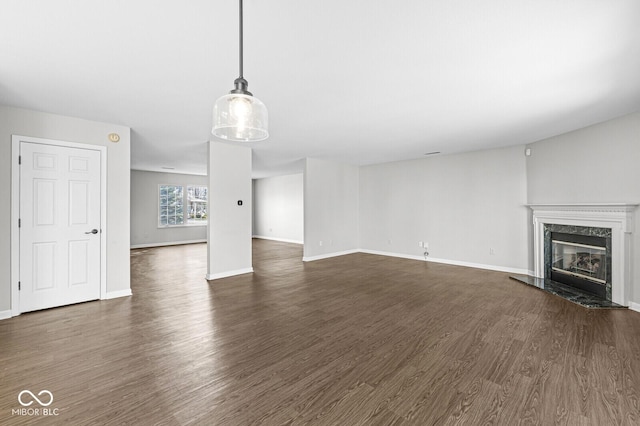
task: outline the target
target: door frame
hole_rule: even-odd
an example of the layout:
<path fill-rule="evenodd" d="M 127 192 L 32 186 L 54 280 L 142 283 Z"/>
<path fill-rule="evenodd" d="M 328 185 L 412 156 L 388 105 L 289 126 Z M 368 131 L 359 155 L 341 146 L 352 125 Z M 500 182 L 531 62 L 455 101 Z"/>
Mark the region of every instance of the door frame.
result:
<path fill-rule="evenodd" d="M 101 193 L 100 222 L 101 231 L 100 276 L 100 299 L 106 299 L 106 268 L 107 262 L 106 249 L 107 223 L 106 219 L 107 159 L 107 149 L 103 146 L 94 145 L 50 139 L 12 135 L 11 200 L 11 317 L 20 315 L 20 304 L 18 284 L 20 280 L 20 238 L 18 222 L 20 214 L 20 176 L 19 159 L 21 142 L 97 151 L 101 153 L 100 189 Z"/>

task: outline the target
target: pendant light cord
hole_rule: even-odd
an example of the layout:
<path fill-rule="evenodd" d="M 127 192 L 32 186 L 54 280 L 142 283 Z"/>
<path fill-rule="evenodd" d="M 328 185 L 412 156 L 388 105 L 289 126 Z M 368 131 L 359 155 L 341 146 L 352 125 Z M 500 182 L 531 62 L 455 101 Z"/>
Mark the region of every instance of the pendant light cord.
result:
<path fill-rule="evenodd" d="M 243 78 L 243 0 L 239 0 L 239 78 Z"/>
<path fill-rule="evenodd" d="M 248 91 L 248 85 L 247 81 L 243 78 L 243 0 L 239 0 L 239 75 L 234 82 L 236 88 L 229 93 L 235 93 L 247 95 L 252 96 L 251 92 Z"/>

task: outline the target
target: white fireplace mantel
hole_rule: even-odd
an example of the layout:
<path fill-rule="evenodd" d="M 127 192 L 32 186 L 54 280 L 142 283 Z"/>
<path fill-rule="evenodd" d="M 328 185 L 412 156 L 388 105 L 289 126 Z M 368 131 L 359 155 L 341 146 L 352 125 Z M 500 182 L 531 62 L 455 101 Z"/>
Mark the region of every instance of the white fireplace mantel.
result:
<path fill-rule="evenodd" d="M 634 231 L 634 212 L 639 204 L 623 203 L 600 203 L 598 204 L 531 204 L 527 205 L 533 210 L 534 250 L 534 275 L 538 278 L 544 278 L 544 224 L 553 224 L 589 227 L 609 228 L 612 232 L 612 284 L 611 301 L 628 307 L 631 284 L 632 241 L 631 235 Z"/>

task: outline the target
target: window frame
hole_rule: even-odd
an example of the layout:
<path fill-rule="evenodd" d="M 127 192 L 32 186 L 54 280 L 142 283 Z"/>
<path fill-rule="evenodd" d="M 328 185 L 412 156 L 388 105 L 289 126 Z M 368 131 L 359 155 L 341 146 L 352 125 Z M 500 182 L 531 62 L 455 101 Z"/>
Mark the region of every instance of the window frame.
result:
<path fill-rule="evenodd" d="M 157 202 L 157 228 L 161 229 L 187 227 L 200 227 L 208 225 L 208 209 L 209 199 L 208 201 L 209 190 L 208 185 L 198 184 L 181 184 L 164 183 L 158 184 L 158 188 L 156 196 Z M 162 187 L 180 187 L 182 190 L 182 223 L 178 224 L 161 224 L 162 216 L 161 193 Z M 195 223 L 188 223 L 188 211 L 187 211 L 189 203 L 188 198 L 188 187 L 202 187 L 207 188 L 207 220 Z"/>
<path fill-rule="evenodd" d="M 208 197 L 209 193 L 209 189 L 208 185 L 196 184 L 189 184 L 185 186 L 184 195 L 186 203 L 184 208 L 185 210 L 186 217 L 185 226 L 208 226 L 208 213 L 209 201 Z M 207 216 L 205 220 L 196 221 L 189 223 L 189 213 L 190 204 L 189 197 L 189 187 L 200 188 L 206 188 L 206 196 L 205 205 L 206 203 L 205 212 L 206 216 Z"/>
<path fill-rule="evenodd" d="M 184 186 L 175 184 L 158 184 L 157 201 L 157 207 L 158 217 L 157 224 L 158 228 L 168 228 L 175 227 L 184 226 Z M 182 223 L 176 224 L 170 224 L 167 219 L 167 224 L 162 224 L 162 206 L 163 208 L 162 199 L 162 188 L 165 187 L 180 188 L 181 196 L 180 205 L 182 209 Z M 168 212 L 167 213 L 167 218 L 169 217 Z M 175 212 L 173 216 L 175 217 Z"/>

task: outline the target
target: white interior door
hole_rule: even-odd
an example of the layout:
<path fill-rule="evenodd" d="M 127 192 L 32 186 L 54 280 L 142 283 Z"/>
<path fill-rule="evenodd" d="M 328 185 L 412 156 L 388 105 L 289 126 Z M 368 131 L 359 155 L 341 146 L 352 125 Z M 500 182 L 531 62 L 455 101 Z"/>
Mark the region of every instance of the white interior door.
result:
<path fill-rule="evenodd" d="M 20 142 L 20 284 L 19 299 L 20 312 L 25 312 L 76 303 L 100 298 L 101 225 L 101 151 L 25 142 Z"/>

